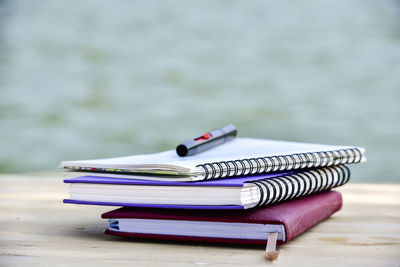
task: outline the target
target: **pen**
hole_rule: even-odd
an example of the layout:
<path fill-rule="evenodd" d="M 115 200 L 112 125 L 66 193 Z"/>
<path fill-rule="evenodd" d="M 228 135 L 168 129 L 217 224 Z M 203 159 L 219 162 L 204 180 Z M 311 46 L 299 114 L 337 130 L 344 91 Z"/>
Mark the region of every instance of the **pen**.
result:
<path fill-rule="evenodd" d="M 176 151 L 178 155 L 182 157 L 186 156 L 190 156 L 196 154 L 214 147 L 233 139 L 237 134 L 237 130 L 235 126 L 230 124 L 223 127 L 213 130 L 193 139 L 190 139 L 177 146 Z"/>

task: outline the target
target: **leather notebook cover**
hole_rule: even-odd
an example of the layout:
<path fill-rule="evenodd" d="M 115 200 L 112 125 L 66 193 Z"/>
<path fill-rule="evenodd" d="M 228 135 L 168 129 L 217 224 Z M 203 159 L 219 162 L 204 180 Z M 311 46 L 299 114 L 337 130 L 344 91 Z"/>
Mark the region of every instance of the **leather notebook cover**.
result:
<path fill-rule="evenodd" d="M 171 209 L 159 209 L 131 208 L 125 207 L 109 212 L 102 214 L 102 218 L 109 219 L 120 219 L 124 218 L 147 219 L 178 220 L 227 222 L 269 224 L 283 224 L 285 229 L 286 241 L 277 243 L 286 243 L 316 224 L 325 219 L 337 211 L 342 207 L 342 200 L 341 193 L 336 191 L 327 191 L 321 193 L 312 195 L 298 199 L 289 201 L 263 208 L 244 210 L 193 210 Z M 267 240 L 238 239 L 188 236 L 152 234 L 144 233 L 132 233 L 116 231 L 107 229 L 104 233 L 112 235 L 139 238 L 204 242 L 238 244 L 266 244 Z"/>

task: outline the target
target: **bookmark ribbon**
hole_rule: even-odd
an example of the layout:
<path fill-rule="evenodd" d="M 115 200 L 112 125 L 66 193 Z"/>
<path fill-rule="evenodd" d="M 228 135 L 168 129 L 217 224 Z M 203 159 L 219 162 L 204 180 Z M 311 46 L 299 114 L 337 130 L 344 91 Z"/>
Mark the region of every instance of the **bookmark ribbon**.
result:
<path fill-rule="evenodd" d="M 266 250 L 266 256 L 269 260 L 273 261 L 277 259 L 279 254 L 279 251 L 276 250 L 276 246 L 278 234 L 279 233 L 275 232 L 273 233 L 269 233 L 268 236 Z"/>

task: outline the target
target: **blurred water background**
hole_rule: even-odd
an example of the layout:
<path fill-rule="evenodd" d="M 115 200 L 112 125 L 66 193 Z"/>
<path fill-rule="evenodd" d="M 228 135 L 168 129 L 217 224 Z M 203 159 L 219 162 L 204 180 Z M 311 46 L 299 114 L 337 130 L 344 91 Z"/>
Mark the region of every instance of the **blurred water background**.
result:
<path fill-rule="evenodd" d="M 332 144 L 358 145 L 367 148 L 368 163 L 353 167 L 353 182 L 399 182 L 400 114 L 400 1 L 185 1 L 97 1 L 3 0 L 0 4 L 0 173 L 55 170 L 61 160 L 85 159 L 154 152 L 173 148 L 183 140 L 228 123 L 234 123 L 242 136 Z"/>

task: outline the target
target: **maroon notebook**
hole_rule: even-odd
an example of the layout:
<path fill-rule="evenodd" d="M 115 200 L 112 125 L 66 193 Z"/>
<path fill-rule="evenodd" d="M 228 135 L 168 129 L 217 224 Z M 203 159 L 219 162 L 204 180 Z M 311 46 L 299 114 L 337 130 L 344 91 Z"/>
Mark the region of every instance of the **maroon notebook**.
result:
<path fill-rule="evenodd" d="M 267 243 L 268 233 L 278 232 L 278 244 L 286 243 L 319 222 L 325 219 L 341 208 L 342 204 L 342 198 L 340 193 L 336 191 L 327 191 L 321 193 L 263 208 L 248 210 L 197 210 L 163 209 L 130 208 L 126 207 L 102 214 L 102 218 L 109 219 L 109 229 L 105 230 L 106 234 L 144 239 L 175 240 L 201 242 L 262 245 Z"/>

